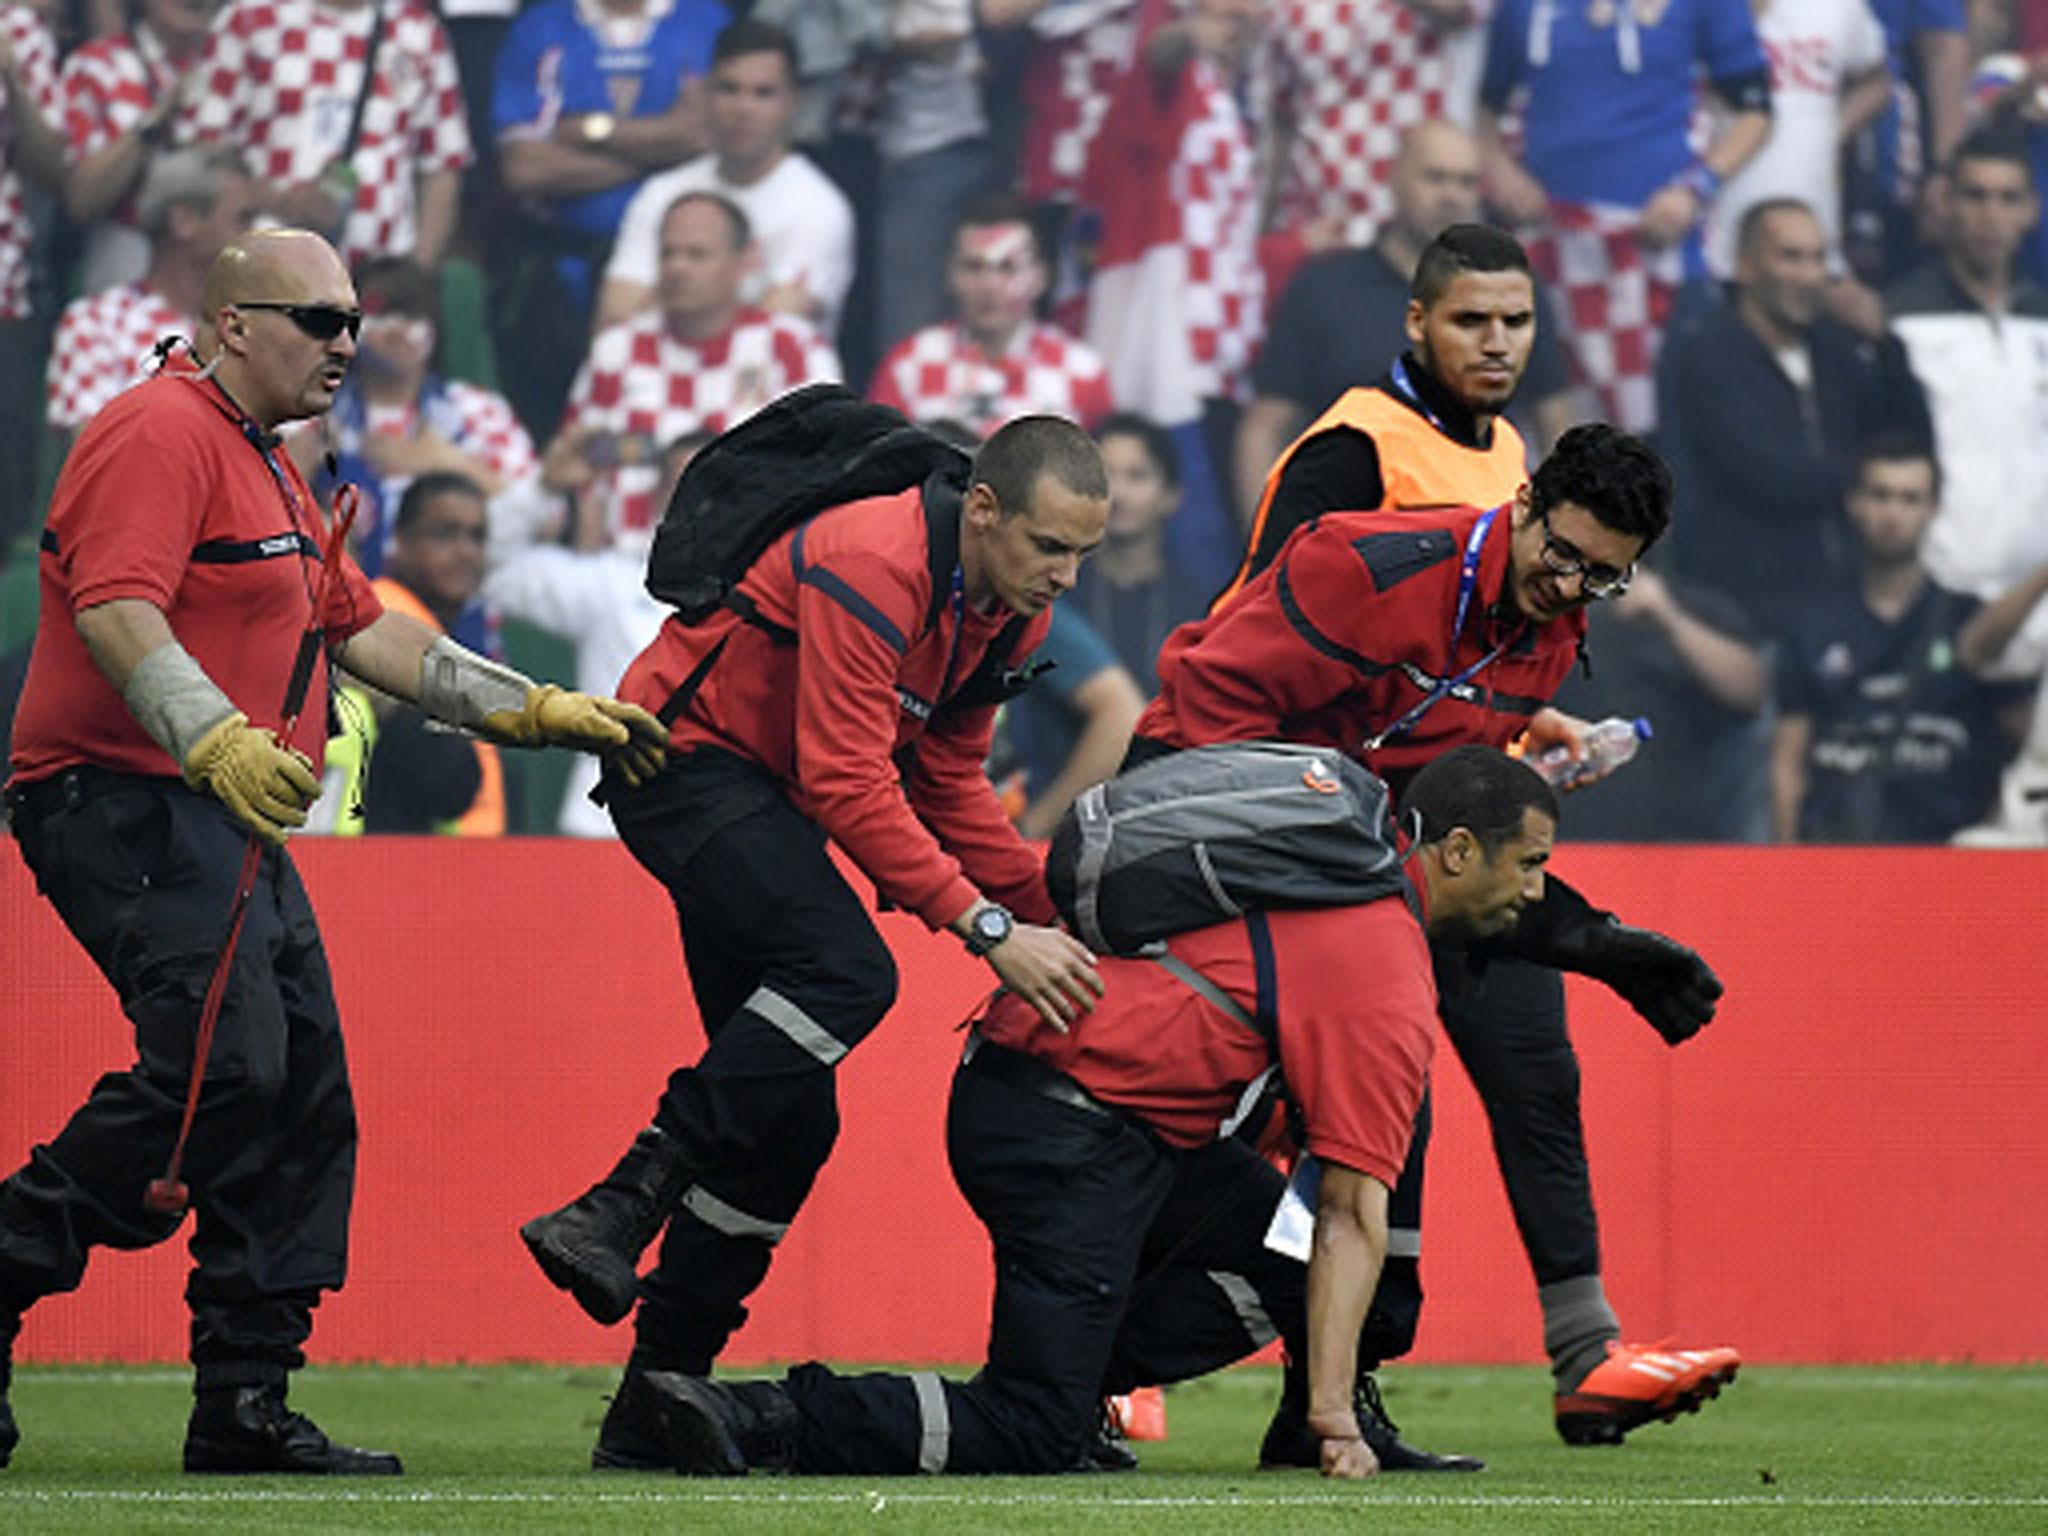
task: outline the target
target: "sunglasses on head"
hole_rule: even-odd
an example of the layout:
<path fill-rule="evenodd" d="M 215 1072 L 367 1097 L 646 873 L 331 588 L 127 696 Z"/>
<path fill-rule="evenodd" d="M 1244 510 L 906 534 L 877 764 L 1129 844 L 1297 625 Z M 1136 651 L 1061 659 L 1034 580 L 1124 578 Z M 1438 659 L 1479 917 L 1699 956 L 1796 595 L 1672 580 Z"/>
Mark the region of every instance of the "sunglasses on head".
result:
<path fill-rule="evenodd" d="M 282 313 L 307 336 L 320 341 L 331 341 L 344 330 L 355 340 L 359 335 L 363 319 L 362 311 L 326 304 L 303 304 L 276 302 L 242 301 L 236 307 L 246 310 L 264 310 Z"/>

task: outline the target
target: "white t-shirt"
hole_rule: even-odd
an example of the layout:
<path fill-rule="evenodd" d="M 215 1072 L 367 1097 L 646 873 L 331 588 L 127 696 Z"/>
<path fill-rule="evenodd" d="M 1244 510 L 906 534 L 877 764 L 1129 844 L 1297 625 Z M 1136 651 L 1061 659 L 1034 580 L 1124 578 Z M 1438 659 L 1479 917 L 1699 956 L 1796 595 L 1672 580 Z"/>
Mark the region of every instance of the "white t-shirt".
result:
<path fill-rule="evenodd" d="M 1769 62 L 1773 123 L 1770 139 L 1756 157 L 1723 186 L 1707 218 L 1707 254 L 1713 272 L 1724 279 L 1732 274 L 1736 236 L 1745 210 L 1767 198 L 1796 197 L 1810 206 L 1823 225 L 1831 269 L 1839 269 L 1841 210 L 1838 129 L 1842 92 L 1847 81 L 1886 62 L 1885 37 L 1866 0 L 1773 0 L 1755 20 Z"/>
<path fill-rule="evenodd" d="M 653 288 L 658 281 L 660 226 L 668 207 L 686 191 L 712 191 L 732 199 L 748 217 L 765 269 L 756 274 L 742 297 L 752 303 L 766 286 L 800 281 L 823 308 L 817 325 L 828 339 L 835 336 L 854 267 L 855 233 L 852 206 L 836 186 L 802 154 L 790 151 L 766 177 L 748 187 L 729 184 L 719 174 L 715 155 L 704 155 L 670 171 L 649 177 L 631 201 L 621 222 L 605 276 Z"/>
<path fill-rule="evenodd" d="M 486 599 L 500 611 L 575 642 L 578 688 L 591 694 L 613 695 L 628 664 L 652 641 L 671 609 L 651 598 L 645 588 L 646 544 L 644 540 L 586 553 L 543 543 L 517 549 L 491 572 L 483 588 Z M 557 828 L 564 835 L 597 838 L 616 836 L 608 813 L 587 798 L 598 779 L 598 759 L 589 753 L 577 753 L 568 780 Z M 493 538 L 498 541 L 499 503 L 492 504 Z"/>

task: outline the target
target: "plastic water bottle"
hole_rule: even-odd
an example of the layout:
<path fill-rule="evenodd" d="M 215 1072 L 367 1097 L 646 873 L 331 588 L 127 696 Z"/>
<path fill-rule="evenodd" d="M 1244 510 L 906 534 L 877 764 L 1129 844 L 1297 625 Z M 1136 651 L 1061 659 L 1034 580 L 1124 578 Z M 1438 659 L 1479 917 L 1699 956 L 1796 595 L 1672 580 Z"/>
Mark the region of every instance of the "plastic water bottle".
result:
<path fill-rule="evenodd" d="M 1584 737 L 1585 756 L 1574 762 L 1566 745 L 1556 743 L 1525 761 L 1557 789 L 1568 789 L 1599 776 L 1634 759 L 1643 741 L 1654 735 L 1647 717 L 1626 718 L 1613 715 L 1591 726 Z"/>

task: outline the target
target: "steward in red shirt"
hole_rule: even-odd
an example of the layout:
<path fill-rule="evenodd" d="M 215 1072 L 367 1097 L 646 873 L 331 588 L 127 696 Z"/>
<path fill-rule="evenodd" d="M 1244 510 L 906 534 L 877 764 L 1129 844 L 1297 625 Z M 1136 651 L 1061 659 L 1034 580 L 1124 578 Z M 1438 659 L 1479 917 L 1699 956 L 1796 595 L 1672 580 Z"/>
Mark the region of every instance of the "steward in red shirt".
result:
<path fill-rule="evenodd" d="M 710 1044 L 700 1061 L 673 1074 L 652 1123 L 611 1176 L 569 1206 L 528 1222 L 521 1232 L 542 1270 L 602 1323 L 619 1321 L 638 1299 L 635 1351 L 595 1453 L 601 1465 L 661 1465 L 652 1425 L 631 1419 L 636 1379 L 651 1369 L 708 1373 L 830 1151 L 838 1126 L 833 1069 L 881 1020 L 896 999 L 896 974 L 887 946 L 826 850 L 836 842 L 888 901 L 959 935 L 1024 1003 L 1061 1028 L 1101 990 L 1087 950 L 1057 927 L 1039 859 L 1007 821 L 984 771 L 997 704 L 979 693 L 985 658 L 1007 665 L 1029 654 L 1107 523 L 1107 478 L 1095 445 L 1073 424 L 1042 416 L 1014 420 L 982 445 L 964 482 L 940 471 L 915 490 L 833 506 L 783 535 L 752 563 L 727 606 L 694 626 L 675 616 L 627 670 L 621 692 L 671 720 L 671 770 L 641 790 L 610 788 L 607 800 L 626 847 L 665 886 L 680 916 L 685 957 Z M 635 1273 L 640 1253 L 666 1223 L 659 1264 L 643 1282 Z M 759 474 L 778 473 L 765 449 Z"/>
<path fill-rule="evenodd" d="M 1583 726 L 1548 702 L 1581 651 L 1587 602 L 1618 592 L 1670 519 L 1670 473 L 1644 443 L 1593 423 L 1571 429 L 1511 501 L 1486 510 L 1469 507 L 1364 512 L 1328 510 L 1297 528 L 1265 567 L 1208 617 L 1175 631 L 1161 652 L 1159 694 L 1140 719 L 1131 759 L 1217 742 L 1279 738 L 1324 744 L 1358 759 L 1397 787 L 1447 749 L 1462 743 L 1575 745 Z M 1732 1351 L 1701 1351 L 1697 1360 L 1631 1372 L 1609 1358 L 1621 1330 L 1601 1286 L 1598 1234 L 1578 1106 L 1579 1068 L 1566 1030 L 1561 969 L 1579 970 L 1613 986 L 1674 1045 L 1710 1020 L 1721 985 L 1695 953 L 1661 935 L 1620 925 L 1554 878 L 1546 895 L 1482 968 L 1448 964 L 1439 974 L 1446 1027 L 1480 1094 L 1542 1303 L 1559 1428 L 1569 1441 L 1608 1441 L 1714 1394 L 1733 1367 Z M 1417 1272 L 1428 1106 L 1394 1199 L 1395 1256 L 1387 1267 L 1363 1352 L 1371 1366 L 1411 1347 L 1423 1296 Z M 1473 1460 L 1434 1456 L 1400 1442 L 1384 1415 L 1376 1415 L 1382 1462 L 1412 1470 L 1465 1470 Z M 1262 1458 L 1289 1461 L 1285 1403 Z M 1361 1399 L 1376 1402 L 1376 1384 L 1361 1381 Z"/>
<path fill-rule="evenodd" d="M 652 777 L 662 756 L 660 723 L 633 707 L 534 685 L 381 604 L 350 558 L 326 571 L 327 531 L 299 473 L 278 449 L 277 425 L 327 411 L 353 357 L 361 315 L 348 273 L 327 241 L 301 230 L 242 235 L 214 261 L 191 354 L 111 402 L 81 433 L 60 476 L 43 540 L 40 623 L 13 736 L 8 818 L 40 889 L 115 988 L 137 1034 L 137 1064 L 99 1079 L 88 1102 L 0 1188 L 0 1465 L 18 1438 L 6 1398 L 9 1352 L 24 1313 L 38 1298 L 77 1287 L 92 1247 L 142 1248 L 170 1238 L 180 1223 L 143 1203 L 174 1144 L 194 1071 L 199 1019 L 249 847 L 260 849 L 184 1166 L 197 1208 L 188 1300 L 197 1392 L 183 1453 L 187 1471 L 396 1474 L 398 1457 L 335 1444 L 284 1402 L 320 1294 L 342 1284 L 357 1135 L 337 1013 L 316 919 L 283 844 L 319 791 L 330 662 L 445 721 L 514 745 L 564 744 L 617 752 L 620 772 Z M 308 667 L 302 708 L 286 699 L 298 666 Z"/>
<path fill-rule="evenodd" d="M 725 1384 L 670 1370 L 628 1379 L 636 1416 L 660 1425 L 656 1460 L 686 1473 L 717 1474 L 770 1466 L 814 1474 L 1035 1473 L 1074 1470 L 1093 1428 L 1099 1392 L 1192 1378 L 1246 1356 L 1278 1335 L 1308 1368 L 1307 1426 L 1325 1475 L 1362 1478 L 1379 1468 L 1351 1405 L 1359 1333 L 1385 1251 L 1387 1189 L 1398 1173 L 1429 1068 L 1436 1006 L 1429 941 L 1500 932 L 1541 895 L 1558 812 L 1554 793 L 1530 768 L 1476 745 L 1450 752 L 1414 778 L 1400 814 L 1420 827 L 1407 867 L 1413 890 L 1360 906 L 1258 914 L 1173 938 L 1166 958 L 1103 958 L 1104 998 L 1077 1030 L 1063 1034 L 1018 998 L 999 995 L 976 1025 L 953 1085 L 947 1133 L 954 1176 L 993 1240 L 996 1274 L 988 1363 L 967 1382 L 933 1375 L 842 1377 L 815 1363 L 792 1369 L 784 1383 Z M 1266 1240 L 1287 1180 L 1232 1132 L 1276 1074 L 1320 1176 L 1308 1259 Z"/>

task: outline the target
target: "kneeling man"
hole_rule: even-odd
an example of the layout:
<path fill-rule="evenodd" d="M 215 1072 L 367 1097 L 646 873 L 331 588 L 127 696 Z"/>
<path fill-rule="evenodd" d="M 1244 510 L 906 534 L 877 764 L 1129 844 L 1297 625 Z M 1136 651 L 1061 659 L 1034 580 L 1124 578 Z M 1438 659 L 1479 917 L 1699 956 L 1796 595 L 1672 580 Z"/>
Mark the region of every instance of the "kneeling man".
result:
<path fill-rule="evenodd" d="M 719 1382 L 669 1371 L 631 1374 L 612 1415 L 658 1460 L 687 1473 L 737 1475 L 757 1466 L 817 1474 L 1048 1473 L 1075 1467 L 1093 1430 L 1101 1393 L 1195 1377 L 1246 1356 L 1278 1335 L 1309 1370 L 1302 1432 L 1318 1441 L 1325 1475 L 1362 1478 L 1378 1470 L 1353 1410 L 1358 1338 L 1386 1250 L 1386 1197 L 1402 1166 L 1433 1050 L 1437 1007 L 1429 942 L 1504 931 L 1541 893 L 1559 812 L 1552 790 L 1530 769 L 1488 746 L 1454 748 L 1415 775 L 1401 803 L 1408 887 L 1363 905 L 1256 913 L 1172 938 L 1163 957 L 1103 959 L 1104 999 L 1068 1033 L 1051 1026 L 1025 1001 L 1000 993 L 976 1024 L 952 1089 L 947 1142 L 955 1178 L 994 1242 L 996 1282 L 988 1364 L 964 1384 L 929 1374 L 843 1376 L 813 1362 L 777 1382 Z M 1278 1076 L 1300 1140 L 1321 1167 L 1312 1243 L 1306 1266 L 1265 1242 L 1286 1179 L 1233 1133 Z"/>

